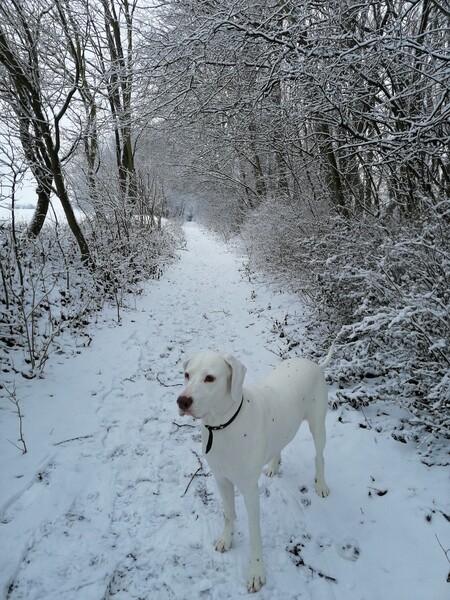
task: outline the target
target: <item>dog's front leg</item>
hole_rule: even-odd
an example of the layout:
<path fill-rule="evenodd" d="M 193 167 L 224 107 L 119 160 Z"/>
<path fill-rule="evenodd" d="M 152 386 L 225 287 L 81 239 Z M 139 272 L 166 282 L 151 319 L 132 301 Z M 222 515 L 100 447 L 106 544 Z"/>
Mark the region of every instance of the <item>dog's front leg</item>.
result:
<path fill-rule="evenodd" d="M 260 525 L 260 503 L 258 486 L 257 482 L 250 487 L 245 489 L 241 489 L 247 510 L 250 547 L 250 561 L 249 566 L 247 587 L 249 592 L 258 592 L 266 582 L 262 551 L 262 541 Z"/>
<path fill-rule="evenodd" d="M 230 549 L 232 542 L 234 527 L 234 521 L 236 517 L 235 508 L 235 495 L 234 484 L 226 478 L 222 478 L 216 477 L 216 481 L 222 501 L 224 513 L 224 527 L 222 535 L 217 541 L 215 545 L 215 549 L 220 552 L 224 552 Z"/>

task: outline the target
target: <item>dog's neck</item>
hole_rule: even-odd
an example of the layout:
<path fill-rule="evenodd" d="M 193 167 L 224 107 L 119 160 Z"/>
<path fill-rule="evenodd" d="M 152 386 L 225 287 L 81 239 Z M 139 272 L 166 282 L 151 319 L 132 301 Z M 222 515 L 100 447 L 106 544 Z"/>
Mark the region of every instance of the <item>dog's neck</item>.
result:
<path fill-rule="evenodd" d="M 209 425 L 204 422 L 204 424 L 209 433 L 206 447 L 205 454 L 207 454 L 211 449 L 213 442 L 213 431 L 219 431 L 225 429 L 235 421 L 239 414 L 241 410 L 244 400 L 243 395 L 241 401 L 237 410 L 231 417 L 231 418 L 224 422 L 219 425 Z"/>
<path fill-rule="evenodd" d="M 220 426 L 228 421 L 234 414 L 237 410 L 241 402 L 240 400 L 237 402 L 232 398 L 230 394 L 227 394 L 226 398 L 220 403 L 220 407 L 214 407 L 215 409 L 209 411 L 202 419 L 202 423 L 207 427 L 216 427 Z"/>

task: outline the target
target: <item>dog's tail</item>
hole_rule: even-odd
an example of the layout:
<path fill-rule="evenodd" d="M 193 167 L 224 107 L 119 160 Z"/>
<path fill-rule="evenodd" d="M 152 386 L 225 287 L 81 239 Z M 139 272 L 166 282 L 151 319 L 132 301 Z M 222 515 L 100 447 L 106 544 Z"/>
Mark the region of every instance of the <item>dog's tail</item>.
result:
<path fill-rule="evenodd" d="M 334 342 L 331 346 L 326 358 L 324 361 L 325 362 L 320 363 L 319 365 L 321 369 L 325 369 L 329 364 L 331 360 L 335 350 L 335 347 Z"/>

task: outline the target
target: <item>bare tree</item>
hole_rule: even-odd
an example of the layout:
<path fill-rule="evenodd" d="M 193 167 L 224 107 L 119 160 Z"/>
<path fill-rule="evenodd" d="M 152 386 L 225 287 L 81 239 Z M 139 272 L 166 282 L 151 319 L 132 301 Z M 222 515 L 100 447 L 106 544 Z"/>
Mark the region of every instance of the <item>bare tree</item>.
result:
<path fill-rule="evenodd" d="M 68 34 L 68 26 L 62 9 L 63 2 L 42 3 L 31 0 L 24 2 L 16 0 L 7 0 L 0 5 L 2 20 L 0 27 L 0 64 L 7 78 L 1 88 L 1 99 L 12 108 L 16 117 L 16 125 L 25 156 L 38 184 L 38 207 L 30 231 L 34 235 L 38 234 L 43 224 L 48 207 L 50 192 L 52 185 L 61 203 L 70 228 L 76 239 L 84 262 L 91 265 L 92 260 L 87 243 L 76 218 L 68 193 L 63 170 L 63 165 L 71 154 L 77 139 L 67 148 L 62 148 L 62 122 L 66 116 L 80 80 L 80 55 L 75 51 L 67 53 L 65 48 L 73 43 Z M 70 55 L 74 61 L 70 66 L 66 63 Z M 60 36 L 66 41 L 62 46 Z"/>
<path fill-rule="evenodd" d="M 138 0 L 99 0 L 99 2 L 91 2 L 91 9 L 90 20 L 92 31 L 90 42 L 96 61 L 95 69 L 100 77 L 100 87 L 104 92 L 109 107 L 112 123 L 114 142 L 114 151 L 121 191 L 125 199 L 133 197 L 136 192 L 134 154 L 135 154 L 133 137 L 134 131 L 133 103 L 134 81 L 134 15 L 138 5 Z"/>

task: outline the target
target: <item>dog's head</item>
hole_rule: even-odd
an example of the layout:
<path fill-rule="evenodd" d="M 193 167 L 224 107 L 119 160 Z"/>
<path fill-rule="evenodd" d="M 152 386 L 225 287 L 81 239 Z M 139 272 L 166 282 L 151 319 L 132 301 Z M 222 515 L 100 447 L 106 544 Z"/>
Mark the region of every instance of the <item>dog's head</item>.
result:
<path fill-rule="evenodd" d="M 210 416 L 218 418 L 227 411 L 234 402 L 239 403 L 242 397 L 242 388 L 246 370 L 245 366 L 237 359 L 230 355 L 223 354 L 209 350 L 197 353 L 183 364 L 186 386 L 177 400 L 180 416 L 187 414 L 195 418 L 200 419 Z"/>

